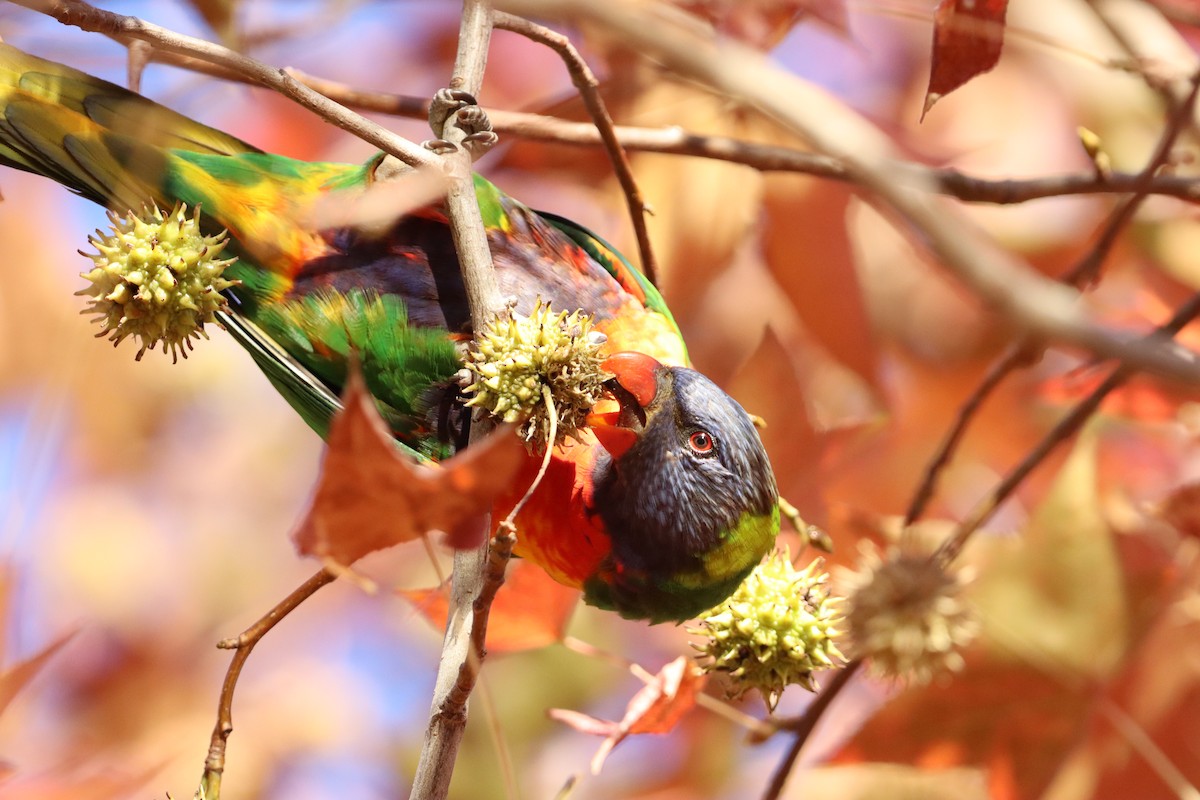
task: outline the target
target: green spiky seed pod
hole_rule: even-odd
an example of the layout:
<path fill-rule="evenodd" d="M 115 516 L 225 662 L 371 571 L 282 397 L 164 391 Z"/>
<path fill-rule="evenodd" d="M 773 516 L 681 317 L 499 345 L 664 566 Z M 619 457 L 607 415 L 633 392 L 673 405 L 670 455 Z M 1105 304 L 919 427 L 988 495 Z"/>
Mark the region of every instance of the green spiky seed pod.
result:
<path fill-rule="evenodd" d="M 756 568 L 730 597 L 701 617 L 701 625 L 690 632 L 706 637 L 703 643 L 692 642 L 706 671 L 727 673 L 733 680 L 732 696 L 739 697 L 751 689 L 757 689 L 772 712 L 784 690 L 790 684 L 798 684 L 811 691 L 816 691 L 815 671 L 843 666 L 844 657 L 837 647 L 841 619 L 840 598 L 832 597 L 828 589 L 829 576 L 818 558 L 802 570 L 795 570 L 786 551 L 775 550 Z"/>
<path fill-rule="evenodd" d="M 475 381 L 464 390 L 473 395 L 466 404 L 483 410 L 505 422 L 520 423 L 518 431 L 524 440 L 539 450 L 545 446 L 550 434 L 550 414 L 543 395 L 543 387 L 549 388 L 557 416 L 557 435 L 553 444 L 560 444 L 568 437 L 576 438 L 590 411 L 602 394 L 602 384 L 610 376 L 602 371 L 599 349 L 605 340 L 603 335 L 591 331 L 590 318 L 580 312 L 555 312 L 539 299 L 529 317 L 512 312 L 498 316 L 477 338 L 474 349 L 468 353 L 467 366 Z"/>
<path fill-rule="evenodd" d="M 847 598 L 847 623 L 853 656 L 866 659 L 870 671 L 880 677 L 926 684 L 937 675 L 962 669 L 964 662 L 960 652 L 978 633 L 978 625 L 972 609 L 962 594 L 966 581 L 962 575 L 948 572 L 927 556 L 893 550 L 884 559 L 873 546 L 860 547 L 860 569 L 839 574 L 839 581 L 844 584 Z"/>
<path fill-rule="evenodd" d="M 131 211 L 125 216 L 109 211 L 112 232 L 97 231 L 88 241 L 98 252 L 80 254 L 92 259 L 95 268 L 81 275 L 92 284 L 75 294 L 94 297 L 85 313 L 95 314 L 102 329 L 98 336 L 108 336 L 115 346 L 131 335 L 140 342 L 137 360 L 160 342 L 176 361 L 181 353 L 186 359 L 193 337 L 206 336 L 204 324 L 216 322 L 215 311 L 227 309 L 227 302 L 220 292 L 241 282 L 222 278 L 223 271 L 237 259 L 218 259 L 227 242 L 226 232 L 207 237 L 201 233 L 199 206 L 189 217 L 186 206 L 180 203 L 167 215 L 155 205 L 138 215 Z"/>

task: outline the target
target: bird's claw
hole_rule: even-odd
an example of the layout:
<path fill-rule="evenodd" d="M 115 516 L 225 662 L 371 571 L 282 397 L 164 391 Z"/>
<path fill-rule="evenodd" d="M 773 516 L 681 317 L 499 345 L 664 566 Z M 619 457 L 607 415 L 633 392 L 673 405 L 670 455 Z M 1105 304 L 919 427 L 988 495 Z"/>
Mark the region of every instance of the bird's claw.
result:
<path fill-rule="evenodd" d="M 421 142 L 422 147 L 438 155 L 444 155 L 458 151 L 458 146 L 451 142 L 441 139 L 432 139 Z"/>
<path fill-rule="evenodd" d="M 436 92 L 430 104 L 429 117 L 430 127 L 442 137 L 423 144 L 426 148 L 440 154 L 454 152 L 458 147 L 449 139 L 456 138 L 449 128 L 457 128 L 463 135 L 459 141 L 475 160 L 498 142 L 486 113 L 478 104 L 473 94 L 460 90 L 444 88 Z"/>
<path fill-rule="evenodd" d="M 464 146 L 476 157 L 489 150 L 498 143 L 500 137 L 493 131 L 487 130 L 469 134 L 464 140 Z"/>

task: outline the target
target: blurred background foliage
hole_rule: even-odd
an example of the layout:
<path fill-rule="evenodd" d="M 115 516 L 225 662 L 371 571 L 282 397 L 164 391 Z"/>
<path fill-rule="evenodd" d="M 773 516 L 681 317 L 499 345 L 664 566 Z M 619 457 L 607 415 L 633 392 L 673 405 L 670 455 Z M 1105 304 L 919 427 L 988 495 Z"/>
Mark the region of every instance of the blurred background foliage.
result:
<path fill-rule="evenodd" d="M 6 170 L 0 180 L 0 668 L 10 668 L 74 632 L 0 715 L 1 796 L 19 798 L 190 797 L 203 763 L 227 655 L 212 644 L 243 629 L 317 568 L 297 557 L 289 539 L 316 474 L 321 446 L 230 339 L 218 331 L 183 363 L 96 341 L 82 309 L 79 249 L 103 213 L 45 180 Z M 1111 399 L 1077 442 L 1032 476 L 966 551 L 984 630 L 962 675 L 913 689 L 856 680 L 821 723 L 785 797 L 1194 797 L 1200 778 L 1200 611 L 1196 495 L 1185 488 L 1200 474 L 1195 396 L 1140 378 Z M 769 423 L 764 433 L 785 496 L 833 536 L 836 563 L 853 564 L 858 540 L 889 541 L 940 436 L 1011 332 L 850 187 L 826 180 L 672 155 L 634 154 L 632 164 L 647 202 L 665 290 L 698 366 Z M 995 180 L 1089 171 L 1075 126 L 1095 130 L 1117 170 L 1140 170 L 1165 124 L 1161 99 L 1141 75 L 1104 66 L 1124 53 L 1085 0 L 1013 1 L 1000 66 L 946 98 L 918 125 L 929 69 L 931 2 L 737 2 L 688 5 L 878 122 L 913 159 Z M 327 588 L 269 635 L 250 660 L 237 694 L 225 784 L 229 797 L 362 800 L 405 795 L 424 728 L 440 639 L 410 602 L 389 590 L 429 588 L 438 579 L 417 545 L 371 558 L 363 568 L 384 590 L 373 597 L 346 583 Z M 504 757 L 524 797 L 551 797 L 576 773 L 575 798 L 740 798 L 758 795 L 788 743 L 786 734 L 751 747 L 741 726 L 700 708 L 667 737 L 636 737 L 620 745 L 598 777 L 584 776 L 599 741 L 546 718 L 553 706 L 618 720 L 641 683 L 615 662 L 554 645 L 489 661 L 453 786 L 455 798 L 505 797 Z M 107 3 L 109 8 L 248 49 L 258 58 L 357 86 L 428 97 L 450 76 L 458 25 L 458 3 L 251 0 Z M 937 542 L 1095 379 L 1094 368 L 1054 350 L 1006 383 L 976 420 L 918 534 Z M 1152 197 L 1115 249 L 1089 302 L 1113 324 L 1144 331 L 1200 286 L 1200 232 L 1193 205 Z M 153 65 L 142 86 L 149 96 L 266 149 L 299 158 L 362 161 L 372 149 L 269 92 Z M 618 123 L 800 146 L 768 120 L 650 65 L 614 41 L 578 35 Z M 601 150 L 506 139 L 479 167 L 514 196 L 592 227 L 627 252 L 637 252 L 618 188 Z M 1087 250 L 1114 197 L 1086 196 L 964 208 L 969 217 L 1048 275 L 1062 274 Z M 586 118 L 557 57 L 513 34 L 496 32 L 482 100 L 486 106 Z M 0 37 L 28 51 L 122 82 L 126 55 L 118 44 L 0 4 Z M 645 626 L 580 606 L 570 620 L 570 635 L 655 671 L 687 649 L 683 628 Z M 1166 24 L 1154 72 L 1174 76 L 1194 70 L 1196 28 Z M 414 141 L 429 138 L 423 121 L 385 120 Z M 798 714 L 812 697 L 793 688 L 778 713 Z"/>

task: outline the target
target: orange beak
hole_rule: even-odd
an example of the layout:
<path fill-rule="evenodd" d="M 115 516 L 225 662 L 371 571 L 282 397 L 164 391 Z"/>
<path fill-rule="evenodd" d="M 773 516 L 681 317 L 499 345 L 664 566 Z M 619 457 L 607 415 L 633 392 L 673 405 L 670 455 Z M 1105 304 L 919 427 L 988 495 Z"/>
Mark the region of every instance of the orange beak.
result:
<path fill-rule="evenodd" d="M 656 398 L 658 391 L 658 372 L 665 368 L 656 360 L 643 354 L 634 352 L 620 352 L 612 355 L 602 364 L 602 368 L 615 376 L 604 384 L 611 398 L 601 399 L 586 421 L 597 438 L 613 458 L 618 458 L 637 442 L 646 424 L 648 408 Z"/>

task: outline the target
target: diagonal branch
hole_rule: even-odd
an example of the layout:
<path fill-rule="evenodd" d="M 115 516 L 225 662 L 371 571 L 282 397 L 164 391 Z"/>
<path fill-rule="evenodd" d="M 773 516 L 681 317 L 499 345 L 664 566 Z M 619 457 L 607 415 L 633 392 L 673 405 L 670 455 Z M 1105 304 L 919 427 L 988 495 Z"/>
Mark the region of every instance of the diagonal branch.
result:
<path fill-rule="evenodd" d="M 320 589 L 336 579 L 336 575 L 328 570 L 322 569 L 311 577 L 237 637 L 223 640 L 216 645 L 223 649 L 231 649 L 235 651 L 225 677 L 219 698 L 217 719 L 211 738 L 200 786 L 196 797 L 208 800 L 219 800 L 227 740 L 233 731 L 232 710 L 233 695 L 243 668 L 253 649 L 264 636 L 279 622 Z"/>
<path fill-rule="evenodd" d="M 1148 195 L 1155 175 L 1168 162 L 1173 146 L 1192 116 L 1200 86 L 1200 70 L 1192 77 L 1191 90 L 1184 103 L 1173 111 L 1145 168 L 1137 176 L 1133 193 L 1125 197 L 1109 215 L 1095 243 L 1076 265 L 1060 279 L 1067 285 L 1080 288 L 1096 280 L 1101 266 L 1113 247 L 1118 236 Z M 1012 344 L 992 366 L 959 411 L 949 430 L 943 438 L 923 474 L 922 480 L 911 501 L 904 519 L 904 527 L 911 525 L 920 517 L 934 493 L 939 476 L 952 457 L 969 424 L 983 403 L 1009 374 L 1035 359 L 1036 342 L 1027 338 Z"/>
<path fill-rule="evenodd" d="M 546 45 L 558 53 L 566 65 L 573 83 L 583 100 L 611 162 L 626 199 L 630 216 L 636 235 L 643 272 L 652 284 L 657 285 L 657 266 L 646 223 L 647 209 L 636 182 L 628 158 L 616 133 L 614 123 L 598 90 L 599 82 L 577 50 L 567 37 L 523 18 L 501 12 L 496 15 L 496 26 Z"/>
<path fill-rule="evenodd" d="M 139 41 L 150 43 L 157 50 L 198 59 L 240 75 L 249 82 L 276 90 L 328 121 L 413 166 L 435 166 L 438 159 L 425 150 L 300 83 L 283 70 L 271 67 L 220 45 L 178 33 L 134 17 L 102 10 L 79 0 L 10 0 L 14 3 L 50 16 L 64 24 L 110 36 L 124 43 Z M 136 75 L 136 69 L 131 69 L 131 76 Z"/>
<path fill-rule="evenodd" d="M 843 162 L 830 156 L 783 146 L 693 132 L 675 126 L 654 128 L 614 125 L 613 134 L 623 150 L 713 159 L 740 164 L 766 172 L 793 172 L 844 182 L 853 182 Z M 1127 193 L 1135 190 L 1142 173 L 1112 172 L 1104 176 L 1092 171 L 1019 179 L 988 179 L 966 174 L 953 167 L 934 167 L 894 158 L 886 167 L 893 175 L 927 182 L 935 192 L 972 203 L 1011 205 L 1052 197 Z M 607 146 L 596 125 L 540 114 L 499 109 L 485 109 L 495 131 L 524 139 L 581 147 Z M 371 112 L 425 120 L 429 114 L 428 98 L 358 88 L 288 67 L 283 71 L 297 82 L 346 107 Z M 148 62 L 165 64 L 235 82 L 262 85 L 251 76 L 181 53 L 153 50 L 148 55 Z M 1159 173 L 1149 181 L 1148 194 L 1168 196 L 1192 203 L 1200 203 L 1200 178 Z"/>

